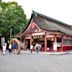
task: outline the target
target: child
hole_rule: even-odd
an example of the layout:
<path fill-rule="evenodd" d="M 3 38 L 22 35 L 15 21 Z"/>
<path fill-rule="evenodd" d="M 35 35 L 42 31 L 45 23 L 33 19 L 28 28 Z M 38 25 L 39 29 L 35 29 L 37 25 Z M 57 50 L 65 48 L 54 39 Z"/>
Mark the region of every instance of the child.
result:
<path fill-rule="evenodd" d="M 3 54 L 5 54 L 6 50 L 6 43 L 3 43 Z"/>

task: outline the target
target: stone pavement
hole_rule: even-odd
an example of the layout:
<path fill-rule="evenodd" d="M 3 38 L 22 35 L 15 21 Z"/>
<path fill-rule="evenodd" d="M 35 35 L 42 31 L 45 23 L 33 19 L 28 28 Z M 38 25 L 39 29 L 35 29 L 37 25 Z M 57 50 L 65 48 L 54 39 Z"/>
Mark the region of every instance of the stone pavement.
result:
<path fill-rule="evenodd" d="M 72 51 L 67 51 L 65 52 L 39 52 L 39 54 L 43 54 L 54 55 L 59 55 L 68 54 L 72 54 Z M 30 53 L 30 51 L 21 51 L 21 53 Z M 35 54 L 38 53 L 34 51 L 31 53 Z"/>
<path fill-rule="evenodd" d="M 20 55 L 12 54 L 14 53 L 10 54 L 6 53 L 6 55 L 2 55 L 0 52 L 0 72 L 72 72 L 72 55 L 70 52 L 69 54 L 55 55 L 44 54 L 40 52 L 40 53 L 37 54 L 36 52 L 31 53 L 28 51 L 24 51 L 26 52 L 22 52 Z"/>

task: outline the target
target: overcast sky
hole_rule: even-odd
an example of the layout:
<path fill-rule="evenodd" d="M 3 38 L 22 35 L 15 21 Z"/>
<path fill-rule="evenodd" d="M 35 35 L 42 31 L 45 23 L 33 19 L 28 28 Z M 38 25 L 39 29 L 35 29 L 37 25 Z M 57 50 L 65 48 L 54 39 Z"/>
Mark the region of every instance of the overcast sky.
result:
<path fill-rule="evenodd" d="M 40 13 L 48 16 L 61 21 L 66 23 L 72 25 L 72 0 L 2 0 L 6 2 L 13 1 L 19 2 L 17 3 L 22 6 L 24 10 L 26 15 L 27 15 L 27 18 L 31 18 L 30 17 L 32 10 L 33 10 Z"/>

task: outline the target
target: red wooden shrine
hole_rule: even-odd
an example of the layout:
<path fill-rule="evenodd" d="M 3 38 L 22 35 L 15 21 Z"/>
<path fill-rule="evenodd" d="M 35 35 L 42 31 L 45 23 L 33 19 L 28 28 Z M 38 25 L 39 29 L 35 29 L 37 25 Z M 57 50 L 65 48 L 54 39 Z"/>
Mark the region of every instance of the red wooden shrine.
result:
<path fill-rule="evenodd" d="M 31 17 L 27 26 L 25 29 L 21 34 L 22 37 L 24 42 L 25 48 L 30 48 L 30 46 L 33 42 L 33 47 L 37 42 L 41 42 L 40 43 L 42 46 L 41 51 L 46 51 L 44 52 L 50 51 L 51 52 L 55 51 L 56 52 L 60 52 L 70 50 L 72 50 L 72 29 L 70 25 L 64 23 L 49 17 L 42 14 L 38 13 L 34 11 L 33 10 Z"/>

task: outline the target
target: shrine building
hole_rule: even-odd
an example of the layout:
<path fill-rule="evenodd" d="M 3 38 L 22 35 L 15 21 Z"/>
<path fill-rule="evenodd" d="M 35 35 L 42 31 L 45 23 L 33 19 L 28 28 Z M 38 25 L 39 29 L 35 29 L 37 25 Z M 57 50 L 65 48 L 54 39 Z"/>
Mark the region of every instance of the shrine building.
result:
<path fill-rule="evenodd" d="M 21 34 L 22 38 L 24 42 L 24 45 L 26 45 L 26 48 L 30 49 L 30 46 L 33 42 L 33 47 L 38 41 L 42 46 L 42 47 L 40 51 L 49 52 L 54 52 L 52 51 L 57 52 L 61 52 L 65 51 L 72 50 L 72 27 L 71 26 L 67 24 L 52 18 L 44 15 L 37 12 L 33 11 L 31 15 L 31 17 L 29 21 L 27 26 Z"/>

